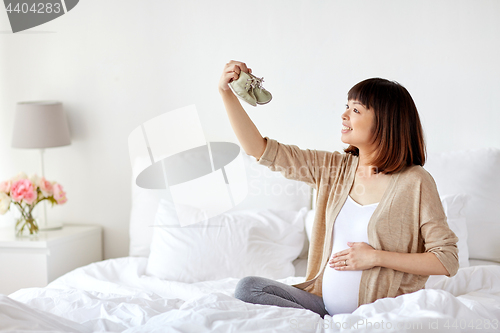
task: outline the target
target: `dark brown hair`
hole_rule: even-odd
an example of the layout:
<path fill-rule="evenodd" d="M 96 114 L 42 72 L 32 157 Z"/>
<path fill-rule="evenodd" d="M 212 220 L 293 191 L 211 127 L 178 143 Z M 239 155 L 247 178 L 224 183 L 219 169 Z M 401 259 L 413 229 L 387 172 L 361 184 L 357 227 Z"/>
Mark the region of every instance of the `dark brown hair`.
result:
<path fill-rule="evenodd" d="M 416 106 L 408 90 L 397 82 L 379 78 L 372 78 L 360 82 L 350 89 L 348 93 L 348 100 L 356 100 L 374 112 L 373 143 L 377 144 L 377 154 L 370 163 L 376 167 L 376 173 L 381 172 L 387 174 L 396 173 L 407 166 L 416 165 L 424 166 L 426 158 L 426 149 L 423 131 Z M 359 157 L 359 148 L 349 145 L 344 151 Z"/>

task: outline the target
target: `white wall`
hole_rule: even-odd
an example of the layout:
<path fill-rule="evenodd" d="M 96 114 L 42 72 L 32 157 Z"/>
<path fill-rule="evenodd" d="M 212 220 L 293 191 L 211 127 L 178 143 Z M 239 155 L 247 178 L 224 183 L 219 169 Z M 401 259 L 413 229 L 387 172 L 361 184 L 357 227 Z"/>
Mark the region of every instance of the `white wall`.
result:
<path fill-rule="evenodd" d="M 100 224 L 104 227 L 105 258 L 127 256 L 131 174 L 127 143 L 129 133 L 146 120 L 179 107 L 196 103 L 207 140 L 236 141 L 217 90 L 217 83 L 224 64 L 231 59 L 244 60 L 257 76 L 265 76 L 264 87 L 273 94 L 274 100 L 266 106 L 244 106 L 262 134 L 303 148 L 339 150 L 346 146 L 340 140 L 340 118 L 349 88 L 363 79 L 378 76 L 398 81 L 410 91 L 419 109 L 430 152 L 500 146 L 500 61 L 500 1 L 469 0 L 371 1 L 192 1 L 84 0 L 65 16 L 28 31 L 12 34 L 6 13 L 0 9 L 0 180 L 6 179 L 23 170 L 29 174 L 39 171 L 38 151 L 18 150 L 10 148 L 15 104 L 19 101 L 55 99 L 63 102 L 67 110 L 73 142 L 71 146 L 46 150 L 46 177 L 64 184 L 69 200 L 66 205 L 49 209 L 49 218 L 74 223 Z M 0 222 L 7 225 L 13 217 L 5 215 Z"/>

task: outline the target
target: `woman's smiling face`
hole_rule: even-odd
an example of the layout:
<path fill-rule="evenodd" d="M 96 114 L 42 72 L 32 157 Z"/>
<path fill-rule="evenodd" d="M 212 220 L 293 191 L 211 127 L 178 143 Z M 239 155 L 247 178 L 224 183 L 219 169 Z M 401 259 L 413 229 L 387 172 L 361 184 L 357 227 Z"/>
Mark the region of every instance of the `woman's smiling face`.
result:
<path fill-rule="evenodd" d="M 371 146 L 371 142 L 373 135 L 375 116 L 373 110 L 368 109 L 358 101 L 350 99 L 346 105 L 346 110 L 342 115 L 342 130 L 341 141 L 347 144 L 349 144 L 358 148 L 368 148 Z M 349 129 L 345 129 L 344 125 L 350 128 Z"/>

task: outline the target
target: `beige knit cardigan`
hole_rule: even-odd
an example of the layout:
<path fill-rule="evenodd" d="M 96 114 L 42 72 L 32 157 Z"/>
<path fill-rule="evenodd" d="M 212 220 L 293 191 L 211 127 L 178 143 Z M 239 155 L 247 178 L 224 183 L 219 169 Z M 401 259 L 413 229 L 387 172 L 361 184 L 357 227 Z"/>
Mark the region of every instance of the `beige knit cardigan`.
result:
<path fill-rule="evenodd" d="M 459 267 L 457 243 L 458 239 L 448 225 L 446 216 L 433 178 L 425 169 L 416 164 L 390 176 L 389 185 L 371 218 L 367 228 L 369 244 L 376 249 L 404 253 L 416 253 L 431 252 L 436 255 L 451 276 L 455 275 Z M 303 150 L 294 145 L 285 145 L 265 136 L 268 145 L 258 162 L 273 171 L 279 171 L 286 178 L 305 182 L 317 190 L 315 215 L 310 242 L 305 282 L 291 285 L 322 297 L 322 281 L 324 269 L 331 254 L 333 237 L 333 225 L 353 185 L 359 158 L 351 154 L 307 149 Z M 386 297 L 394 297 L 423 289 L 429 276 L 406 273 L 388 268 L 376 266 L 362 271 L 358 300 L 358 306 Z"/>

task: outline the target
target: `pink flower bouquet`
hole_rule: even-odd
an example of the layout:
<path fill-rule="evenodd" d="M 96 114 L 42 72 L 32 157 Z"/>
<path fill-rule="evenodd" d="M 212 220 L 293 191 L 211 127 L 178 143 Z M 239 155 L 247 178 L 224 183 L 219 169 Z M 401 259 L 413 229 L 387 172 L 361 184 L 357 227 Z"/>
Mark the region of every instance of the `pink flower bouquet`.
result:
<path fill-rule="evenodd" d="M 36 221 L 32 216 L 32 212 L 36 205 L 43 200 L 47 200 L 51 202 L 52 206 L 56 204 L 64 204 L 67 200 L 66 195 L 61 185 L 55 182 L 51 182 L 42 177 L 38 177 L 36 174 L 29 178 L 25 173 L 21 173 L 6 181 L 0 182 L 0 214 L 5 214 L 10 208 L 11 204 L 17 206 L 21 212 L 21 216 L 16 223 L 16 231 L 18 236 L 22 235 L 25 230 L 29 231 L 29 235 L 34 235 L 38 234 L 38 225 Z"/>

